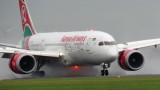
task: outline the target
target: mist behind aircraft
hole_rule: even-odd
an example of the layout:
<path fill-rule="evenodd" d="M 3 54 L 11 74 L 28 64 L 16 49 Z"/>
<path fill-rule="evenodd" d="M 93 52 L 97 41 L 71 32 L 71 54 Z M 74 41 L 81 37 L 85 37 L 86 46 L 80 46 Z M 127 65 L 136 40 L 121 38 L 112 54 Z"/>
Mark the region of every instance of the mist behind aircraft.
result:
<path fill-rule="evenodd" d="M 148 39 L 160 37 L 160 5 L 159 7 L 160 1 L 153 0 L 155 1 L 145 0 L 132 0 L 128 1 L 128 0 L 115 1 L 103 0 L 99 1 L 93 0 L 80 1 L 70 0 L 65 1 L 61 0 L 38 0 L 30 1 L 32 0 L 27 0 L 29 10 L 36 28 L 38 32 L 71 31 L 77 31 L 93 29 L 107 32 L 114 36 L 118 43 L 122 43 L 130 41 Z M 17 44 L 22 36 L 22 32 L 18 4 L 18 0 L 1 0 L 0 3 L 0 42 L 5 43 Z M 159 48 L 155 49 L 153 48 L 155 47 L 146 48 L 141 50 L 146 60 L 144 67 L 140 70 L 136 72 L 126 72 L 128 74 L 160 74 L 159 66 L 160 62 L 159 58 L 160 50 Z M 9 60 L 1 59 L 0 64 L 0 78 L 3 79 L 10 78 L 14 78 L 19 76 L 10 71 L 8 64 Z M 109 70 L 112 75 L 118 74 L 124 72 L 124 71 L 117 67 L 119 67 L 116 62 Z M 8 32 L 7 30 L 14 28 Z M 99 73 L 98 71 L 97 69 L 97 73 Z"/>

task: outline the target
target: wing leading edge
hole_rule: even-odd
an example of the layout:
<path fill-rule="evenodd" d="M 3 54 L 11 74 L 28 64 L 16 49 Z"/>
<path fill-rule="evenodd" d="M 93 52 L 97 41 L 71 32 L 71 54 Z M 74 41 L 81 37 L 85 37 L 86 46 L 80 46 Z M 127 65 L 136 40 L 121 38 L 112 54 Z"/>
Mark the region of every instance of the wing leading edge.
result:
<path fill-rule="evenodd" d="M 119 52 L 127 50 L 132 50 L 139 49 L 151 46 L 155 46 L 155 47 L 160 44 L 160 38 L 156 39 L 143 40 L 139 41 L 129 42 L 125 44 L 119 44 L 117 45 L 119 50 Z"/>
<path fill-rule="evenodd" d="M 4 43 L 0 43 L 0 46 L 3 47 L 9 47 L 14 48 L 21 49 L 21 47 L 17 45 L 9 44 Z"/>
<path fill-rule="evenodd" d="M 33 51 L 21 49 L 6 47 L 4 48 L 0 48 L 0 53 L 4 53 L 5 54 L 1 57 L 4 58 L 12 58 L 9 56 L 12 56 L 19 53 L 25 53 L 30 54 L 34 56 L 41 57 L 46 57 L 55 58 L 59 58 L 63 56 L 63 54 L 59 52 L 47 51 Z"/>

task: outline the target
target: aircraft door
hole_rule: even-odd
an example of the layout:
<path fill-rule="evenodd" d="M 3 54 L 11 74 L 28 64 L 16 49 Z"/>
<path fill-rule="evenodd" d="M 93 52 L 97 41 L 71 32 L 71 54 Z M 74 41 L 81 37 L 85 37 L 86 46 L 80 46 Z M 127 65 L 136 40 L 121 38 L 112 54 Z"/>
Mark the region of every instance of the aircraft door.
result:
<path fill-rule="evenodd" d="M 91 53 L 95 52 L 94 51 L 94 49 L 93 49 L 96 44 L 96 38 L 90 38 L 87 40 L 86 47 L 86 52 Z"/>

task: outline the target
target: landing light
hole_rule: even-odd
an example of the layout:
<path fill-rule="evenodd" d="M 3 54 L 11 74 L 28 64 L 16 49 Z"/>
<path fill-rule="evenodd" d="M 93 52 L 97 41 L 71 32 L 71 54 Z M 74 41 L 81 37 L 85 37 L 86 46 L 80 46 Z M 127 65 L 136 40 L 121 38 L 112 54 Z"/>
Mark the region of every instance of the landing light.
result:
<path fill-rule="evenodd" d="M 63 53 L 60 53 L 59 56 L 63 56 Z"/>

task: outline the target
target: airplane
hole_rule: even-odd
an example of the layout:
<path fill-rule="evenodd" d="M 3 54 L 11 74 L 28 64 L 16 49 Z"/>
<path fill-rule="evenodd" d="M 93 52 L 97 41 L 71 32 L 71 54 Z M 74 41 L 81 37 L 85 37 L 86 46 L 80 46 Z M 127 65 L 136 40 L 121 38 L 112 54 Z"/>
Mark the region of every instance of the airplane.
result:
<path fill-rule="evenodd" d="M 36 29 L 35 29 L 25 0 L 19 0 L 20 13 L 21 17 L 22 26 L 24 37 L 21 41 L 20 45 L 15 45 L 0 43 L 1 47 L 0 49 L 0 53 L 4 53 L 3 54 L 2 58 L 5 58 L 10 59 L 9 66 L 12 71 L 17 74 L 40 74 L 45 76 L 45 71 L 40 71 L 40 70 L 45 64 L 45 62 L 51 61 L 55 61 L 55 62 L 65 66 L 74 66 L 78 69 L 78 66 L 97 66 L 101 64 L 102 68 L 100 72 L 102 76 L 106 76 L 110 74 L 109 73 L 108 69 L 114 61 L 118 61 L 120 67 L 125 70 L 128 71 L 136 71 L 142 68 L 144 64 L 144 58 L 143 54 L 139 51 L 138 50 L 146 47 L 153 46 L 158 47 L 156 46 L 160 44 L 160 38 L 154 39 L 136 41 L 132 42 L 128 42 L 123 44 L 117 44 L 113 36 L 105 32 L 92 30 L 90 31 L 83 31 L 61 32 L 41 33 L 37 33 Z"/>

